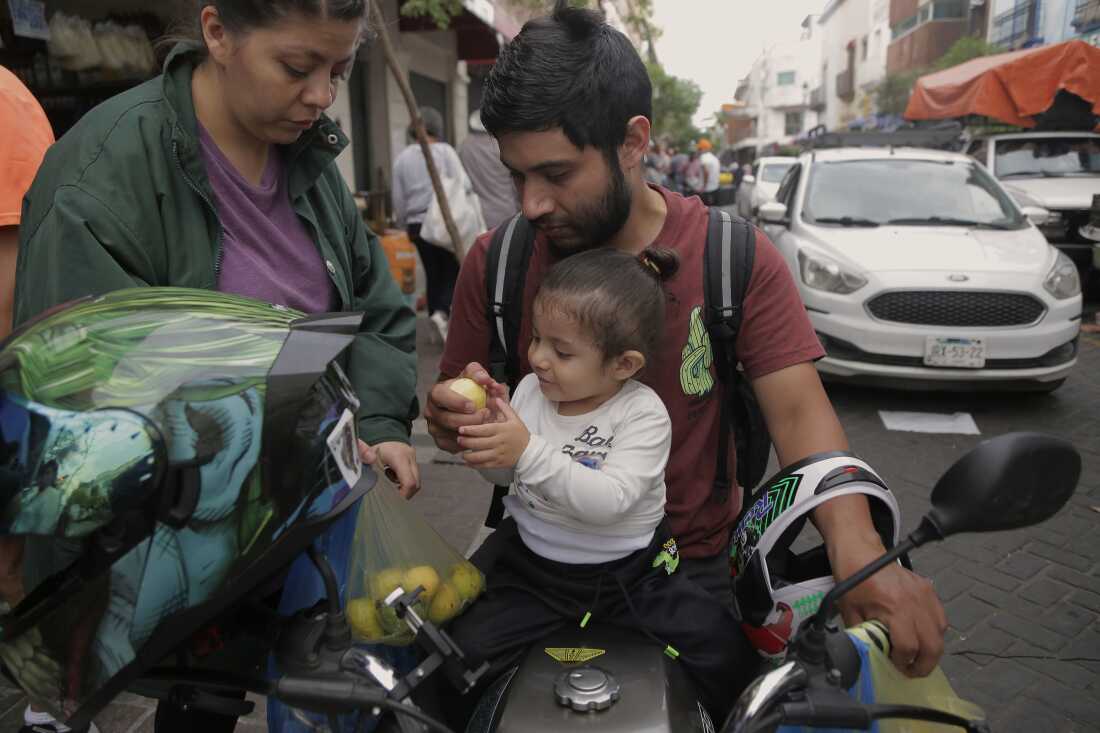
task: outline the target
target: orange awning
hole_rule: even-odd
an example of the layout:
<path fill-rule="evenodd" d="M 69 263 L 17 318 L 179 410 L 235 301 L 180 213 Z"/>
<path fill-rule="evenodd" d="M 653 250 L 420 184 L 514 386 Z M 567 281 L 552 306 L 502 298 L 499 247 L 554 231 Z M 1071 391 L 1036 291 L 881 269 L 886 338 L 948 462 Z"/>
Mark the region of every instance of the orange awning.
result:
<path fill-rule="evenodd" d="M 916 83 L 904 116 L 912 120 L 931 120 L 977 115 L 990 117 L 1011 125 L 1032 127 L 1036 124 L 1032 117 L 1045 111 L 1051 106 L 1058 91 L 1064 89 L 1091 103 L 1094 114 L 1100 114 L 1100 50 L 1078 39 L 1058 44 L 974 59 L 954 67 L 920 77 Z"/>

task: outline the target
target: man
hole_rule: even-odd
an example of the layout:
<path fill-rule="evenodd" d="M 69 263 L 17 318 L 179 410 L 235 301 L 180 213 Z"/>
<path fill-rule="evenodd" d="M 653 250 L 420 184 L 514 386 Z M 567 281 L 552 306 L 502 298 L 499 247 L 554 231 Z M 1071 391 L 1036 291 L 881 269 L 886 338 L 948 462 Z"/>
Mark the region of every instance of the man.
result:
<path fill-rule="evenodd" d="M 459 156 L 473 185 L 474 190 L 479 196 L 486 225 L 492 230 L 518 212 L 519 206 L 509 172 L 501 163 L 497 141 L 488 133 L 482 123 L 479 109 L 469 115 L 470 132 L 460 146 Z"/>
<path fill-rule="evenodd" d="M 701 139 L 697 145 L 702 176 L 701 197 L 705 205 L 712 206 L 717 204 L 717 194 L 720 187 L 720 179 L 721 165 L 719 160 L 712 151 L 712 145 L 708 139 Z"/>
<path fill-rule="evenodd" d="M 531 337 L 531 303 L 543 275 L 557 259 L 606 245 L 636 254 L 649 245 L 674 249 L 681 259 L 680 271 L 666 285 L 668 308 L 663 342 L 666 349 L 644 380 L 663 398 L 672 419 L 672 451 L 665 477 L 668 489 L 666 510 L 681 549 L 681 569 L 727 604 L 732 604 L 728 572 L 728 541 L 741 500 L 735 495 L 723 502 L 713 498 L 722 385 L 714 376 L 713 353 L 701 334 L 702 266 L 708 211 L 700 202 L 643 182 L 643 161 L 649 143 L 652 89 L 645 68 L 628 38 L 610 28 L 596 12 L 568 7 L 559 0 L 551 17 L 532 20 L 502 51 L 487 83 L 481 118 L 500 144 L 501 156 L 519 190 L 522 211 L 538 232 L 526 275 L 519 351 L 521 371 L 530 372 L 526 356 Z M 737 350 L 763 411 L 782 466 L 814 453 L 847 448 L 847 441 L 812 363 L 823 354 L 783 259 L 762 232 L 757 232 L 757 251 Z M 491 235 L 482 236 L 466 258 L 456 288 L 451 330 L 441 362 L 440 382 L 431 391 L 424 411 L 429 430 L 439 448 L 455 453 L 463 449 L 456 430 L 489 419 L 489 414 L 448 388 L 451 378 L 470 377 L 499 394 L 502 390 L 486 373 L 490 339 L 485 290 L 485 262 Z M 884 570 L 846 596 L 841 607 L 848 624 L 875 617 L 890 626 L 894 662 L 910 676 L 930 673 L 942 653 L 946 618 L 929 582 L 896 565 Z M 865 499 L 848 496 L 818 507 L 813 518 L 824 539 L 836 578 L 847 577 L 884 552 Z M 494 538 L 506 529 L 506 520 L 479 553 L 479 561 L 492 562 Z"/>

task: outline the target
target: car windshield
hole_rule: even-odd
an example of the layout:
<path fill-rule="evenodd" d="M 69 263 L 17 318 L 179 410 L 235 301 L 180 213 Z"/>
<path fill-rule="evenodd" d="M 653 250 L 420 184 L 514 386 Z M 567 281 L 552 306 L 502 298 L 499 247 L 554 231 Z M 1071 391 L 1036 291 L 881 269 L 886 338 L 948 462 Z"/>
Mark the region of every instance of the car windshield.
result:
<path fill-rule="evenodd" d="M 771 183 L 777 183 L 781 182 L 784 176 L 793 164 L 792 162 L 784 163 L 768 164 L 763 167 L 761 175 L 761 181 Z"/>
<path fill-rule="evenodd" d="M 1006 193 L 984 170 L 968 161 L 942 161 L 895 158 L 820 162 L 812 167 L 801 217 L 809 223 L 845 226 L 871 226 L 885 224 L 944 226 L 970 226 L 994 228 L 1023 228 L 1026 220 Z"/>
<path fill-rule="evenodd" d="M 995 175 L 999 178 L 1094 176 L 1100 176 L 1100 138 L 1082 136 L 1078 137 L 1029 137 L 1025 139 L 1000 140 L 996 142 L 994 162 Z"/>

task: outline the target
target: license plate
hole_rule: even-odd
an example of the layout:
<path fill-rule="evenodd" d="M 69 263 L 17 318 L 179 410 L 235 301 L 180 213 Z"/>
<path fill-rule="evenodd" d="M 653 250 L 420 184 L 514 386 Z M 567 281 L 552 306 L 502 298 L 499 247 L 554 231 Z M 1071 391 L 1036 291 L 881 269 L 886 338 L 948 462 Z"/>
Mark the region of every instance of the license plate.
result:
<path fill-rule="evenodd" d="M 924 361 L 925 366 L 961 368 L 984 368 L 986 355 L 984 340 L 973 338 L 927 337 L 925 346 Z"/>

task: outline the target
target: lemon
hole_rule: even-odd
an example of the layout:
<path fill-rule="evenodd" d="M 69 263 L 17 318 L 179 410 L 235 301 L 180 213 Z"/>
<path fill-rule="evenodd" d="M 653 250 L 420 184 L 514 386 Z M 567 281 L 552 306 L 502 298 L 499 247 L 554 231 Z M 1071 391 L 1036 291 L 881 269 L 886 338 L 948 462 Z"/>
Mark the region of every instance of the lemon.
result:
<path fill-rule="evenodd" d="M 347 604 L 346 613 L 348 621 L 354 633 L 361 638 L 371 640 L 381 638 L 384 634 L 376 604 L 372 599 L 363 597 L 354 599 Z"/>
<path fill-rule="evenodd" d="M 436 624 L 440 625 L 449 620 L 455 615 L 461 607 L 463 602 L 461 597 L 455 587 L 448 582 L 443 582 L 438 587 L 429 609 L 429 620 Z"/>
<path fill-rule="evenodd" d="M 485 390 L 477 383 L 473 380 L 468 378 L 461 378 L 454 381 L 450 384 L 450 389 L 470 400 L 478 410 L 485 408 L 487 401 L 487 395 Z"/>
<path fill-rule="evenodd" d="M 479 595 L 483 588 L 483 577 L 480 571 L 472 564 L 468 562 L 461 562 L 452 567 L 449 580 L 463 600 L 471 601 Z"/>
<path fill-rule="evenodd" d="M 398 587 L 402 585 L 404 574 L 400 568 L 386 568 L 373 576 L 370 582 L 371 593 L 373 598 L 378 601 L 383 601 Z"/>
<path fill-rule="evenodd" d="M 426 602 L 430 602 L 440 582 L 440 577 L 432 566 L 423 565 L 412 568 L 405 573 L 402 580 L 402 585 L 409 593 L 419 586 L 425 588 L 419 597 Z"/>

